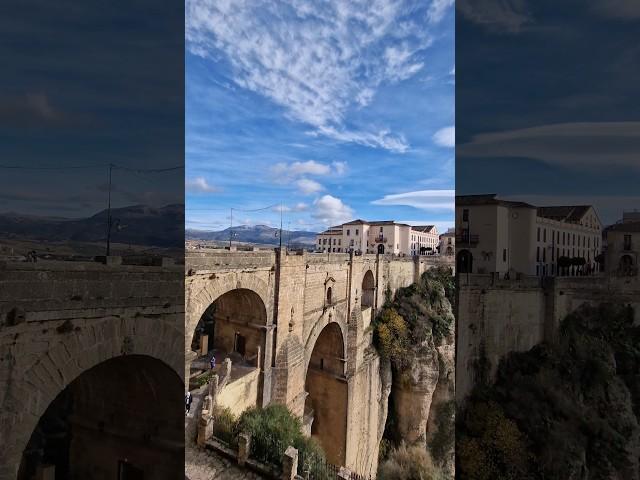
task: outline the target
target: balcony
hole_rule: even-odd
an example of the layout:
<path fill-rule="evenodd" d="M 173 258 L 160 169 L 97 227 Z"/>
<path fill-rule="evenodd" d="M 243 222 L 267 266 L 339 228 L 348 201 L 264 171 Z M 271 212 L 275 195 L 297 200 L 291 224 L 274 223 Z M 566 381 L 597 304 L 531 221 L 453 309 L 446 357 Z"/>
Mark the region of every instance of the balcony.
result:
<path fill-rule="evenodd" d="M 374 238 L 375 243 L 386 243 L 387 241 L 387 237 L 386 237 L 379 235 Z"/>
<path fill-rule="evenodd" d="M 476 246 L 479 242 L 479 234 L 456 234 L 456 246 Z"/>

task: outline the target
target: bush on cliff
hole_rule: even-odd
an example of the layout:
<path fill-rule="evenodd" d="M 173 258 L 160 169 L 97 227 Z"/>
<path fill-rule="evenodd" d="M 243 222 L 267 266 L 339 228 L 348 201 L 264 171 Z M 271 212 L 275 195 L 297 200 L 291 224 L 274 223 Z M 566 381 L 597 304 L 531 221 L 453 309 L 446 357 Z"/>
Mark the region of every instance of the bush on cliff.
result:
<path fill-rule="evenodd" d="M 437 346 L 446 338 L 452 336 L 454 320 L 451 310 L 451 306 L 447 298 L 447 289 L 453 294 L 453 278 L 449 269 L 431 269 L 424 273 L 419 281 L 409 286 L 398 290 L 394 298 L 386 303 L 373 323 L 374 335 L 374 342 L 381 356 L 391 360 L 395 369 L 402 370 L 408 366 L 414 357 L 411 353 L 413 349 L 420 348 L 423 343 L 431 338 Z"/>
<path fill-rule="evenodd" d="M 495 382 L 477 387 L 468 399 L 465 410 L 458 415 L 457 456 L 457 470 L 461 479 L 477 480 L 521 478 L 525 479 L 586 478 L 638 478 L 639 473 L 637 452 L 640 438 L 637 416 L 640 405 L 640 328 L 633 325 L 633 311 L 625 306 L 603 305 L 597 308 L 585 306 L 566 318 L 560 327 L 558 343 L 540 344 L 527 352 L 509 354 L 499 366 Z"/>
<path fill-rule="evenodd" d="M 242 413 L 237 423 L 237 433 L 245 432 L 251 435 L 253 448 L 260 449 L 259 456 L 271 463 L 277 465 L 281 464 L 283 452 L 288 446 L 292 446 L 298 450 L 300 457 L 305 459 L 310 463 L 322 463 L 324 459 L 324 452 L 316 441 L 303 435 L 301 421 L 288 410 L 286 406 L 278 404 L 273 404 L 263 408 L 251 408 Z"/>
<path fill-rule="evenodd" d="M 417 445 L 408 447 L 402 443 L 398 448 L 390 451 L 386 459 L 381 464 L 378 471 L 378 480 L 444 480 L 447 478 L 439 468 L 435 466 L 428 452 L 423 446 Z"/>

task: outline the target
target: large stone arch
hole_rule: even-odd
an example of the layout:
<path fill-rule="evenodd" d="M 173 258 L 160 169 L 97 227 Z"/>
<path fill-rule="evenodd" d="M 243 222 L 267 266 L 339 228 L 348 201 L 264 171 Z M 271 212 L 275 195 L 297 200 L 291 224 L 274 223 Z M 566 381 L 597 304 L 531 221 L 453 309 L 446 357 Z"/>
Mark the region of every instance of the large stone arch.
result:
<path fill-rule="evenodd" d="M 59 341 L 48 349 L 28 370 L 21 375 L 22 381 L 15 381 L 8 385 L 1 424 L 11 430 L 12 443 L 0 451 L 0 464 L 4 466 L 0 473 L 0 478 L 15 478 L 21 461 L 22 453 L 39 421 L 55 398 L 83 373 L 111 359 L 128 355 L 139 355 L 156 359 L 170 367 L 183 382 L 184 355 L 182 348 L 182 330 L 176 327 L 175 322 L 141 316 L 134 318 L 108 318 L 95 321 L 81 329 L 73 329 L 66 333 L 62 333 Z M 0 432 L 4 439 L 9 437 L 6 432 Z M 5 414 L 9 421 L 4 421 Z"/>
<path fill-rule="evenodd" d="M 306 395 L 304 410 L 305 423 L 308 433 L 318 441 L 324 450 L 328 460 L 335 465 L 344 465 L 346 461 L 348 403 L 349 391 L 347 378 L 345 374 L 346 340 L 344 326 L 340 322 L 329 321 L 317 322 L 317 326 L 324 324 L 318 334 L 314 336 L 313 341 L 310 347 L 311 352 L 305 352 L 306 364 L 304 382 Z"/>
<path fill-rule="evenodd" d="M 362 276 L 362 279 L 360 283 L 360 305 L 361 309 L 369 307 L 374 308 L 375 304 L 376 287 L 375 276 L 374 272 L 370 268 L 366 268 Z"/>
<path fill-rule="evenodd" d="M 330 324 L 336 324 L 341 331 L 343 344 L 343 351 L 345 356 L 347 355 L 348 347 L 347 343 L 348 333 L 346 324 L 336 319 L 337 316 L 333 309 L 320 316 L 311 329 L 304 343 L 304 376 L 306 379 L 307 372 L 312 354 L 317 341 L 323 330 Z"/>
<path fill-rule="evenodd" d="M 186 351 L 189 351 L 195 329 L 202 315 L 208 307 L 224 294 L 237 289 L 244 289 L 252 291 L 258 295 L 264 304 L 267 315 L 267 325 L 271 324 L 273 319 L 273 301 L 269 285 L 256 274 L 235 273 L 208 275 L 206 280 L 195 279 L 193 283 L 203 284 L 196 292 L 188 291 L 197 287 L 188 285 L 185 330 L 185 343 Z"/>

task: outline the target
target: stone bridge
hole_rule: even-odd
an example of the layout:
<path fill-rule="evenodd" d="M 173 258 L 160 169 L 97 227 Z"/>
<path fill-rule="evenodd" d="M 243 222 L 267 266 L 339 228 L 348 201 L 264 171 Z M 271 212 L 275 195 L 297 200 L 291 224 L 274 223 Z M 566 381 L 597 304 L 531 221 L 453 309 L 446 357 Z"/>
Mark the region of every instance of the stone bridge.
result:
<path fill-rule="evenodd" d="M 375 474 L 379 443 L 386 415 L 386 405 L 381 405 L 383 389 L 379 358 L 371 346 L 371 332 L 368 328 L 375 312 L 385 302 L 385 296 L 413 283 L 427 269 L 436 265 L 454 266 L 451 257 L 397 257 L 378 255 L 351 256 L 347 254 L 287 254 L 276 251 L 228 252 L 188 252 L 186 258 L 186 326 L 185 330 L 186 376 L 192 374 L 196 358 L 214 355 L 219 362 L 227 356 L 254 374 L 237 374 L 235 393 L 221 402 L 237 413 L 251 406 L 265 406 L 273 402 L 284 404 L 303 420 L 304 428 L 321 443 L 330 461 L 364 474 Z"/>
<path fill-rule="evenodd" d="M 116 266 L 93 263 L 56 262 L 3 263 L 0 269 L 0 479 L 53 478 L 53 470 L 64 478 L 114 478 L 127 469 L 131 472 L 144 471 L 145 477 L 163 479 L 181 478 L 183 468 L 183 394 L 184 354 L 184 283 L 183 266 L 167 267 Z"/>

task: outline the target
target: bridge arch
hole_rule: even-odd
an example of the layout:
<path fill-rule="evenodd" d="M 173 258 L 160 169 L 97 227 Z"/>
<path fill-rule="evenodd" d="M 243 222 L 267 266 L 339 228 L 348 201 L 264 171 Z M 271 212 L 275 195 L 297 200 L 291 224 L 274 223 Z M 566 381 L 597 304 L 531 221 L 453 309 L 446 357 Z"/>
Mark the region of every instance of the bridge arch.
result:
<path fill-rule="evenodd" d="M 261 300 L 266 310 L 267 323 L 271 323 L 273 308 L 269 285 L 255 274 L 236 274 L 218 275 L 213 278 L 207 276 L 206 280 L 198 280 L 198 282 L 203 282 L 203 286 L 198 290 L 196 294 L 186 297 L 189 299 L 186 310 L 186 322 L 185 329 L 187 348 L 188 350 L 193 341 L 193 337 L 196 328 L 205 311 L 220 297 L 229 292 L 240 289 L 245 290 L 249 290 L 256 294 Z M 187 286 L 188 294 L 192 287 Z"/>
<path fill-rule="evenodd" d="M 105 367 L 108 372 L 112 361 L 121 362 L 143 358 L 144 372 L 151 372 L 147 378 L 151 391 L 145 390 L 145 396 L 137 395 L 135 399 L 141 408 L 159 395 L 173 403 L 181 401 L 183 392 L 184 355 L 175 341 L 182 336 L 171 322 L 159 321 L 155 318 L 138 317 L 123 319 L 119 322 L 107 319 L 82 329 L 60 334 L 61 340 L 38 360 L 23 375 L 25 381 L 12 384 L 5 406 L 18 421 L 11 433 L 13 442 L 0 453 L 0 462 L 14 470 L 14 478 L 27 478 L 18 476 L 23 455 L 27 451 L 34 432 L 39 428 L 41 420 L 45 421 L 50 407 L 61 408 L 59 398 L 64 398 L 70 387 L 91 377 L 94 390 L 102 388 L 95 380 L 105 378 Z M 183 415 L 179 411 L 177 427 L 166 439 L 182 448 L 183 437 L 172 435 L 183 430 Z M 113 387 L 107 390 L 121 395 L 113 400 L 123 400 L 124 390 Z M 91 396 L 91 386 L 85 385 L 82 391 Z M 162 455 L 168 460 L 172 456 L 163 451 Z M 165 409 L 165 421 L 172 417 Z M 123 410 L 127 411 L 131 405 L 127 404 Z M 172 478 L 162 476 L 158 474 L 157 478 Z M 160 376 L 163 380 L 157 381 Z"/>
<path fill-rule="evenodd" d="M 239 364 L 249 364 L 258 367 L 264 364 L 264 357 L 266 342 L 267 310 L 262 298 L 253 290 L 242 288 L 237 288 L 228 291 L 216 298 L 203 312 L 192 334 L 191 350 L 197 353 L 199 363 L 205 362 L 203 366 L 194 361 L 195 367 L 207 369 L 212 356 L 216 357 L 218 364 L 228 356 L 232 359 L 234 365 Z"/>
<path fill-rule="evenodd" d="M 305 401 L 305 418 L 312 418 L 310 429 L 311 436 L 317 440 L 323 448 L 329 461 L 336 465 L 344 465 L 346 458 L 347 414 L 348 404 L 348 385 L 345 373 L 345 358 L 346 352 L 345 337 L 342 326 L 337 322 L 317 322 L 317 326 L 323 325 L 317 335 L 310 336 L 312 350 L 306 349 L 305 356 L 308 357 L 305 370 L 305 390 L 307 394 Z"/>
<path fill-rule="evenodd" d="M 367 270 L 363 277 L 361 288 L 361 308 L 364 309 L 369 307 L 374 308 L 375 292 L 376 289 L 375 284 L 375 280 L 373 272 L 371 270 Z"/>

